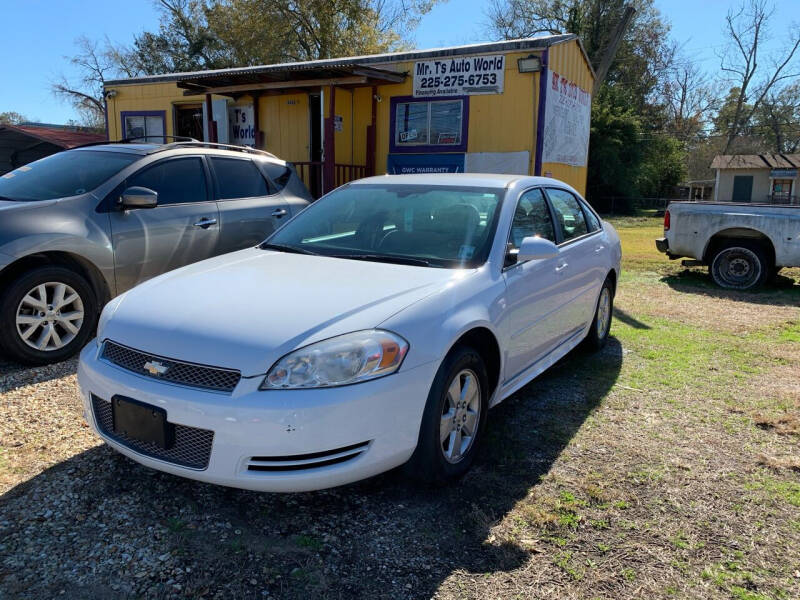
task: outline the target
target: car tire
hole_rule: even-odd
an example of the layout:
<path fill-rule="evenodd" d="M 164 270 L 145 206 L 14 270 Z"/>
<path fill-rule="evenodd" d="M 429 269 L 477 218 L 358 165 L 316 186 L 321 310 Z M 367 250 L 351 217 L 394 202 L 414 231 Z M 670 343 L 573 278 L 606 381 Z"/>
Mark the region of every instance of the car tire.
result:
<path fill-rule="evenodd" d="M 738 240 L 729 242 L 717 249 L 709 266 L 709 272 L 713 280 L 718 286 L 728 289 L 745 290 L 757 288 L 767 280 L 772 270 L 763 247 L 756 243 Z"/>
<path fill-rule="evenodd" d="M 97 316 L 97 299 L 91 286 L 83 276 L 67 268 L 59 266 L 42 266 L 23 274 L 9 284 L 0 295 L 0 349 L 10 358 L 27 365 L 42 365 L 62 361 L 77 353 L 86 343 L 94 332 Z"/>
<path fill-rule="evenodd" d="M 601 349 L 606 345 L 609 335 L 613 314 L 614 286 L 611 280 L 607 277 L 599 293 L 593 320 L 588 333 L 584 341 L 584 346 L 591 351 L 596 351 Z"/>
<path fill-rule="evenodd" d="M 458 346 L 449 353 L 439 368 L 428 396 L 420 430 L 417 448 L 406 466 L 406 471 L 413 479 L 432 485 L 442 485 L 463 476 L 473 463 L 482 443 L 487 422 L 489 389 L 487 371 L 483 360 L 477 351 L 468 346 Z"/>

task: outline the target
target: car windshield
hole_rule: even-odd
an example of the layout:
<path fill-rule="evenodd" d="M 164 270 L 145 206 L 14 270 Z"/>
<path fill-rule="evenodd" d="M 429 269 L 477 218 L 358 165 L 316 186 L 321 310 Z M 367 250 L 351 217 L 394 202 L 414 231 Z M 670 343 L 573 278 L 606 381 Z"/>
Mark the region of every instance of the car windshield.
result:
<path fill-rule="evenodd" d="M 142 157 L 132 153 L 81 150 L 61 152 L 20 167 L 0 176 L 0 197 L 11 200 L 22 201 L 39 201 L 79 195 L 91 191 L 107 180 L 126 166 Z"/>
<path fill-rule="evenodd" d="M 489 254 L 500 203 L 504 190 L 497 188 L 388 184 L 357 184 L 340 188 L 313 204 L 262 244 L 262 248 L 356 259 L 450 268 L 475 267 L 484 263 Z"/>

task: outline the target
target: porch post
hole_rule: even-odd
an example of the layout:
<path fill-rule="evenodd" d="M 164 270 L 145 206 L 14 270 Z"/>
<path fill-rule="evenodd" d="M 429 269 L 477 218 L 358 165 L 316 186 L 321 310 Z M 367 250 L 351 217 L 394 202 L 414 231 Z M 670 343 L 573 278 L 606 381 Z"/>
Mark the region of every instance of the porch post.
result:
<path fill-rule="evenodd" d="M 207 93 L 205 97 L 207 118 L 208 120 L 208 135 L 209 139 L 207 141 L 211 143 L 217 143 L 218 139 L 217 132 L 217 124 L 213 117 L 213 111 L 211 94 Z"/>
<path fill-rule="evenodd" d="M 336 187 L 335 176 L 335 143 L 334 128 L 335 106 L 335 87 L 332 85 L 328 85 L 327 90 L 329 96 L 328 103 L 328 114 L 324 121 L 324 148 L 323 171 L 323 193 L 327 193 L 331 191 Z"/>
<path fill-rule="evenodd" d="M 377 86 L 371 86 L 371 92 L 372 96 L 371 101 L 371 122 L 367 129 L 366 152 L 366 163 L 367 171 L 366 176 L 372 176 L 376 174 L 376 135 L 377 113 Z"/>
<path fill-rule="evenodd" d="M 260 130 L 260 119 L 259 115 L 260 93 L 256 92 L 252 93 L 253 103 L 254 124 L 253 124 L 255 137 L 254 142 L 255 148 L 265 150 L 265 146 L 262 133 Z"/>

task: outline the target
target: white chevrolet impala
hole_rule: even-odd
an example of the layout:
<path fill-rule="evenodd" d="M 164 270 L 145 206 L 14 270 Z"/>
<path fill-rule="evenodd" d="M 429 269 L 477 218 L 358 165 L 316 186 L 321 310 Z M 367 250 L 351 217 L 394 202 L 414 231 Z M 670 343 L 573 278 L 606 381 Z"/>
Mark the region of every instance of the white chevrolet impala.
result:
<path fill-rule="evenodd" d="M 619 237 L 572 188 L 553 179 L 506 175 L 459 174 L 372 177 L 338 188 L 303 211 L 258 247 L 220 256 L 157 277 L 114 299 L 103 311 L 95 339 L 82 352 L 78 375 L 87 421 L 110 446 L 144 465 L 178 475 L 228 486 L 267 491 L 303 491 L 341 485 L 405 464 L 412 475 L 436 483 L 460 476 L 469 468 L 484 439 L 490 408 L 519 389 L 582 342 L 599 349 L 607 340 L 621 255 Z"/>

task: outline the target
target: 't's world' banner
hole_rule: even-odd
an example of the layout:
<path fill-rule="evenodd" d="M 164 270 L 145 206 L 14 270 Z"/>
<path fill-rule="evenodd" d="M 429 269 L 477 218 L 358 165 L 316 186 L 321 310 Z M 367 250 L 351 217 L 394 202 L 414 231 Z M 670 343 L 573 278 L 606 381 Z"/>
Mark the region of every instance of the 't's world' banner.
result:
<path fill-rule="evenodd" d="M 575 83 L 553 71 L 541 74 L 549 78 L 545 104 L 542 163 L 560 163 L 580 167 L 586 166 L 589 143 L 591 111 L 591 93 L 583 90 Z"/>

